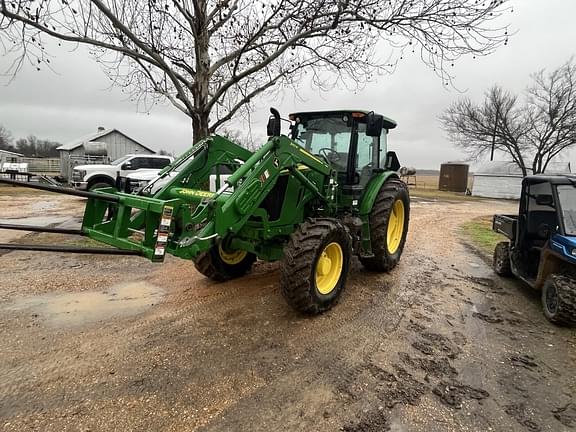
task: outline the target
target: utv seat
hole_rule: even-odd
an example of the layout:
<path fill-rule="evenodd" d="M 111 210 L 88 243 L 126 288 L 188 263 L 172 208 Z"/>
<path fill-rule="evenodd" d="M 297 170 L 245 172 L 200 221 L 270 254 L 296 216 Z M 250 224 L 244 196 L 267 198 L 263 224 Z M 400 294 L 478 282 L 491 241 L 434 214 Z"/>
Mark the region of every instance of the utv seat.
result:
<path fill-rule="evenodd" d="M 558 220 L 554 211 L 534 211 L 528 213 L 527 222 L 526 237 L 529 242 L 531 247 L 541 249 L 548 240 L 553 230 L 558 224 Z"/>

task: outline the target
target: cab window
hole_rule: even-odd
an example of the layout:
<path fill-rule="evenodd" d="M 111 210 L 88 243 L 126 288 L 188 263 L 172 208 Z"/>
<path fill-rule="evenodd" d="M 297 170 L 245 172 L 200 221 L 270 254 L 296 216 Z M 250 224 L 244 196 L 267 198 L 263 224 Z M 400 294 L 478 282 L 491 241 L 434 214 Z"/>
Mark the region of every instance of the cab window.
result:
<path fill-rule="evenodd" d="M 169 165 L 170 164 L 170 160 L 166 158 L 149 158 L 149 162 L 150 168 L 158 169 L 162 169 Z"/>

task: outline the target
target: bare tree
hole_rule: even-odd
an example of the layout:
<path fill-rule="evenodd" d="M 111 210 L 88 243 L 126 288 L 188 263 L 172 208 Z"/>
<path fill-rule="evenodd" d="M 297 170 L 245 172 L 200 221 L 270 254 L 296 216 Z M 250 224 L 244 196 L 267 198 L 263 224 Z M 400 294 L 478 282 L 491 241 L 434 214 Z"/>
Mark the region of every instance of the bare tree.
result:
<path fill-rule="evenodd" d="M 46 37 L 87 46 L 109 76 L 113 84 L 121 86 L 134 99 L 147 107 L 166 99 L 192 119 L 194 141 L 204 136 L 249 107 L 255 96 L 288 88 L 297 88 L 307 73 L 317 87 L 327 90 L 336 85 L 361 85 L 382 72 L 393 70 L 396 58 L 408 50 L 415 52 L 445 80 L 450 81 L 449 67 L 462 55 L 487 55 L 508 39 L 507 29 L 496 27 L 493 21 L 508 9 L 505 0 L 386 0 L 16 0 L 0 0 L 0 39 L 6 51 L 17 56 L 9 74 L 15 74 L 26 60 L 40 68 L 50 62 L 45 43 Z M 388 55 L 381 55 L 381 47 L 392 48 Z"/>
<path fill-rule="evenodd" d="M 258 149 L 249 133 L 244 133 L 237 129 L 232 129 L 226 126 L 219 129 L 219 135 L 224 137 L 249 150 L 253 151 Z"/>
<path fill-rule="evenodd" d="M 54 158 L 60 156 L 56 148 L 62 144 L 54 141 L 40 139 L 33 135 L 31 135 L 26 138 L 19 138 L 15 143 L 16 151 L 28 157 L 50 157 Z"/>
<path fill-rule="evenodd" d="M 524 175 L 527 174 L 525 160 L 527 147 L 524 139 L 528 128 L 522 111 L 518 105 L 517 97 L 495 85 L 486 92 L 484 101 L 478 106 L 468 98 L 464 98 L 453 103 L 441 116 L 441 121 L 452 142 L 469 153 L 472 160 L 491 153 L 495 150 L 507 153 L 511 158 L 522 170 Z"/>
<path fill-rule="evenodd" d="M 526 142 L 534 155 L 532 163 L 532 169 L 534 173 L 544 172 L 552 160 L 566 150 L 576 144 L 576 64 L 571 60 L 547 75 L 544 70 L 533 75 L 533 85 L 528 88 L 527 119 L 529 126 Z"/>
<path fill-rule="evenodd" d="M 0 125 L 0 150 L 3 150 L 14 151 L 14 147 L 12 145 L 12 136 L 9 130 L 8 130 L 3 126 Z"/>
<path fill-rule="evenodd" d="M 454 144 L 468 152 L 472 160 L 497 150 L 506 153 L 526 176 L 529 172 L 536 174 L 545 172 L 550 162 L 564 151 L 576 144 L 576 66 L 571 60 L 547 75 L 544 70 L 533 75 L 533 84 L 526 89 L 524 103 L 519 102 L 518 97 L 496 86 L 486 92 L 484 100 L 481 104 L 476 104 L 467 97 L 454 103 L 441 115 L 440 119 L 450 139 Z"/>

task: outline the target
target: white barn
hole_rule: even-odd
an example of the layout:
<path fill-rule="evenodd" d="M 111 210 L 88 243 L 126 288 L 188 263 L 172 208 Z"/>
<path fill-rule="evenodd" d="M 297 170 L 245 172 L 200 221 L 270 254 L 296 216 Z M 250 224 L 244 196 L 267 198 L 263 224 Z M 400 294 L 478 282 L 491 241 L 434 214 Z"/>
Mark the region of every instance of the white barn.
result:
<path fill-rule="evenodd" d="M 473 177 L 472 195 L 481 197 L 505 199 L 519 199 L 521 192 L 521 185 L 523 177 L 522 172 L 518 166 L 513 162 L 495 161 L 489 161 L 478 167 L 475 171 Z M 569 162 L 560 162 L 558 163 L 551 163 L 546 171 L 546 174 L 567 174 L 571 172 Z"/>
<path fill-rule="evenodd" d="M 117 159 L 127 154 L 133 154 L 137 153 L 146 154 L 153 154 L 156 152 L 116 129 L 106 129 L 100 126 L 97 131 L 74 140 L 57 148 L 60 155 L 60 173 L 62 177 L 69 178 L 70 172 L 73 166 L 83 162 L 81 157 L 87 155 L 86 147 L 90 147 L 87 144 L 97 145 L 103 148 L 105 155 L 103 160 L 97 161 L 107 163 Z"/>

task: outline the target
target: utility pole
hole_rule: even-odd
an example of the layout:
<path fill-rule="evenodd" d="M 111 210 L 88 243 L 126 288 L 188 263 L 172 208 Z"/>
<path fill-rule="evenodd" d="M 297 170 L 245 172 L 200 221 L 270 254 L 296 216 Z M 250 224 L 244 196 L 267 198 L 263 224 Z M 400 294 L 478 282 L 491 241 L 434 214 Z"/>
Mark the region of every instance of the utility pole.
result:
<path fill-rule="evenodd" d="M 491 152 L 490 161 L 493 161 L 495 148 L 496 135 L 497 129 L 497 124 L 499 120 L 499 109 L 497 106 L 496 113 L 494 126 L 492 140 L 492 145 Z"/>

